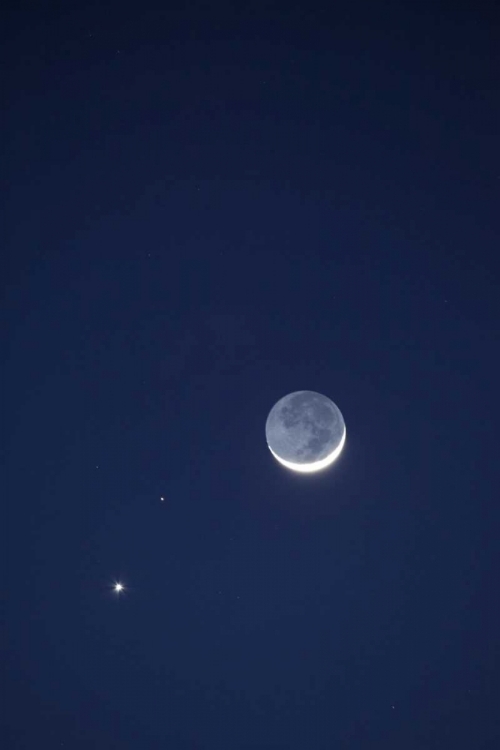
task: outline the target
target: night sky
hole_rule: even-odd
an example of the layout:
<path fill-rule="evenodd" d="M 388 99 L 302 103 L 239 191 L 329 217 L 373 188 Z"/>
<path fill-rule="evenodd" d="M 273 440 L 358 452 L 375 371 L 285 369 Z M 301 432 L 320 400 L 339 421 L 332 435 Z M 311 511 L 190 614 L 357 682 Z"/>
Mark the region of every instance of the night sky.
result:
<path fill-rule="evenodd" d="M 2 750 L 55 750 L 497 750 L 500 746 L 500 463 L 498 453 L 500 358 L 500 44 L 493 4 L 366 2 L 316 4 L 24 3 L 2 14 L 3 123 L 2 422 L 7 437 L 2 457 L 4 582 L 2 629 Z M 344 450 L 332 467 L 313 475 L 299 475 L 281 466 L 268 451 L 264 429 L 269 410 L 284 394 L 303 389 L 324 393 L 341 408 L 348 431 Z M 126 587 L 119 596 L 111 588 L 117 580 Z"/>

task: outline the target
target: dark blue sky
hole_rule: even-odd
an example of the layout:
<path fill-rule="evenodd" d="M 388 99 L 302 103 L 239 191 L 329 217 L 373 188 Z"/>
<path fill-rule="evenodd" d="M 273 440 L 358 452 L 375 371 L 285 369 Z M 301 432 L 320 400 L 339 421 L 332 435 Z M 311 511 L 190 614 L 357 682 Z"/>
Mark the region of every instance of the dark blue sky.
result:
<path fill-rule="evenodd" d="M 264 6 L 181 4 L 177 7 L 105 3 L 19 5 L 1 19 L 5 100 L 3 154 L 6 263 L 4 267 L 4 522 L 7 571 L 3 647 L 5 749 L 200 750 L 358 750 L 496 750 L 500 745 L 499 479 L 499 150 L 498 35 L 487 5 L 451 9 L 440 3 L 367 3 Z M 269 409 L 286 393 L 301 389 L 321 391 L 339 404 L 347 424 L 347 443 L 336 465 L 316 476 L 292 475 L 272 460 L 263 431 Z M 118 600 L 109 587 L 118 578 L 128 589 Z"/>

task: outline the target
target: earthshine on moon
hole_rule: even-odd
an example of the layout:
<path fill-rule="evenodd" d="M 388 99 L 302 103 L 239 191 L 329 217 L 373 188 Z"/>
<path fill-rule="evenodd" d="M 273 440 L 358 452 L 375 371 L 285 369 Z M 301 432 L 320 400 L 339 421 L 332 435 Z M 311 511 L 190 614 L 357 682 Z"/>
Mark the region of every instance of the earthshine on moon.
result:
<path fill-rule="evenodd" d="M 273 456 L 284 466 L 297 472 L 310 473 L 326 468 L 340 455 L 346 439 L 346 429 L 342 414 L 336 405 L 327 397 L 319 393 L 311 391 L 298 391 L 287 395 L 278 401 L 271 410 L 266 422 L 266 437 L 268 446 Z"/>

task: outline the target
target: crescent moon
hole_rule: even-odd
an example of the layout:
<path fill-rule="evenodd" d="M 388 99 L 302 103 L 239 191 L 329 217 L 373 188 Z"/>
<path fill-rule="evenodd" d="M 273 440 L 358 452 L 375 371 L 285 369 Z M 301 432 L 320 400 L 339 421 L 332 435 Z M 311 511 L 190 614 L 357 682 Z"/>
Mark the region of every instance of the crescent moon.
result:
<path fill-rule="evenodd" d="M 322 394 L 311 391 L 296 391 L 280 399 L 270 411 L 266 424 L 266 436 L 269 449 L 274 458 L 281 464 L 287 468 L 300 473 L 313 473 L 324 469 L 332 464 L 340 454 L 344 446 L 346 438 L 346 427 L 342 414 L 334 402 Z"/>
<path fill-rule="evenodd" d="M 308 464 L 299 464 L 288 461 L 285 460 L 276 454 L 270 446 L 268 446 L 270 451 L 277 461 L 289 469 L 302 473 L 313 473 L 326 468 L 333 463 L 340 454 L 344 446 L 346 438 L 346 430 L 345 428 L 339 445 L 326 457 L 321 460 Z"/>

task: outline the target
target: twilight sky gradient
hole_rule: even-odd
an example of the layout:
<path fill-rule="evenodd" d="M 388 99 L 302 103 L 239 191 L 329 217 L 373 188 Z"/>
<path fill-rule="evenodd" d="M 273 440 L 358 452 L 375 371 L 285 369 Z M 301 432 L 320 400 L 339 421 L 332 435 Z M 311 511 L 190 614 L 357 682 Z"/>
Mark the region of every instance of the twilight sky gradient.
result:
<path fill-rule="evenodd" d="M 88 3 L 26 3 L 2 14 L 4 106 L 3 416 L 6 438 L 2 462 L 5 561 L 1 745 L 8 750 L 257 750 L 496 750 L 500 746 L 499 465 L 499 114 L 497 25 L 487 4 L 361 2 L 316 4 Z M 302 389 L 320 391 L 339 404 L 349 433 L 343 453 L 331 469 L 314 476 L 291 474 L 273 460 L 265 441 L 265 422 L 271 406 L 285 394 Z M 117 597 L 116 580 L 127 588 Z"/>

